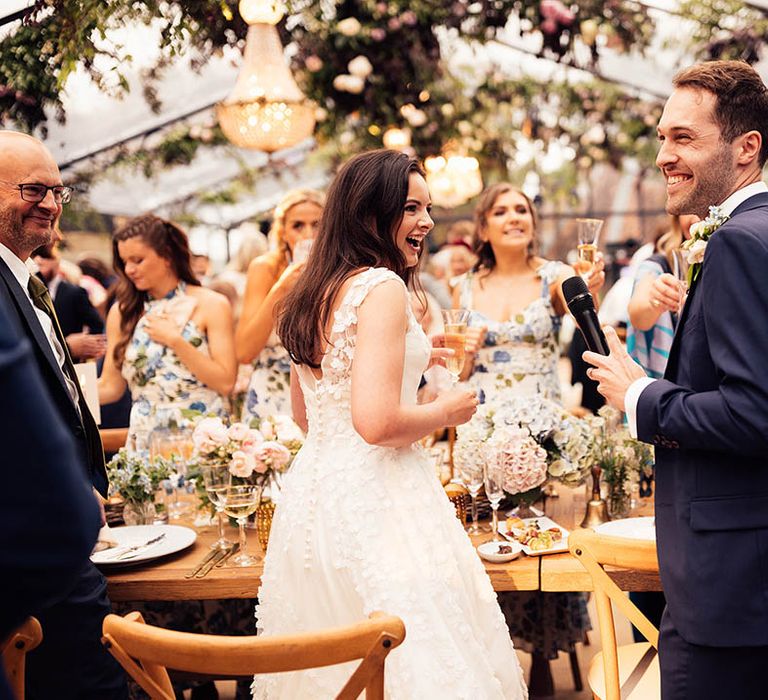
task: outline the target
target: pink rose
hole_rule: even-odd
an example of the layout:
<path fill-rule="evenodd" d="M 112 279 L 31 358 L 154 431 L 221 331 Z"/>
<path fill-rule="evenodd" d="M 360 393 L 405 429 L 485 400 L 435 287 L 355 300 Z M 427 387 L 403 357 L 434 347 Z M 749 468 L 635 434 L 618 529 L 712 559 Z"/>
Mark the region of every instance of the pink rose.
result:
<path fill-rule="evenodd" d="M 277 415 L 273 417 L 277 439 L 283 443 L 293 441 L 303 441 L 304 436 L 298 425 L 287 415 Z"/>
<path fill-rule="evenodd" d="M 255 456 L 257 461 L 262 461 L 273 469 L 281 472 L 288 464 L 291 458 L 291 453 L 286 447 L 279 443 L 272 441 L 264 441 L 257 449 Z"/>
<path fill-rule="evenodd" d="M 246 435 L 241 442 L 241 449 L 250 454 L 254 454 L 258 445 L 259 445 L 264 441 L 264 437 L 260 431 L 253 429 L 248 429 L 247 435 Z"/>
<path fill-rule="evenodd" d="M 233 441 L 242 442 L 248 435 L 251 429 L 242 422 L 238 422 L 231 425 L 228 430 L 228 438 Z"/>
<path fill-rule="evenodd" d="M 228 430 L 220 418 L 203 418 L 197 425 L 193 433 L 193 441 L 195 448 L 198 452 L 210 452 L 221 446 L 225 445 L 228 441 Z"/>
<path fill-rule="evenodd" d="M 270 440 L 274 439 L 275 435 L 275 430 L 272 422 L 268 418 L 261 421 L 259 428 L 260 432 L 265 440 Z"/>
<path fill-rule="evenodd" d="M 229 466 L 229 470 L 234 476 L 247 478 L 250 477 L 253 472 L 256 468 L 256 461 L 253 455 L 247 453 L 240 450 L 234 452 Z"/>

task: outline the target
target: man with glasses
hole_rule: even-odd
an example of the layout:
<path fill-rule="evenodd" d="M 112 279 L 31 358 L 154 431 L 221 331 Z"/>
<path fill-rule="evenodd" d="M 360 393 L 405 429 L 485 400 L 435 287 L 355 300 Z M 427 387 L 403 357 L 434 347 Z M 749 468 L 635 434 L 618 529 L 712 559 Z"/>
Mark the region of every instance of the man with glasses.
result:
<path fill-rule="evenodd" d="M 71 198 L 71 189 L 63 185 L 57 165 L 49 152 L 39 140 L 18 132 L 0 131 L 0 294 L 5 300 L 13 322 L 29 340 L 50 399 L 66 427 L 74 437 L 79 461 L 88 480 L 101 495 L 106 496 L 108 485 L 98 430 L 85 402 L 50 296 L 44 284 L 28 270 L 26 263 L 34 249 L 59 241 L 57 225 L 64 204 Z M 128 695 L 122 670 L 100 643 L 102 619 L 110 610 L 105 579 L 87 558 L 76 584 L 63 592 L 59 603 L 35 613 L 42 625 L 44 638 L 42 645 L 27 657 L 27 700 L 69 699 L 74 700 L 123 700 Z M 5 464 L 14 465 L 27 446 L 12 442 L 3 446 Z"/>

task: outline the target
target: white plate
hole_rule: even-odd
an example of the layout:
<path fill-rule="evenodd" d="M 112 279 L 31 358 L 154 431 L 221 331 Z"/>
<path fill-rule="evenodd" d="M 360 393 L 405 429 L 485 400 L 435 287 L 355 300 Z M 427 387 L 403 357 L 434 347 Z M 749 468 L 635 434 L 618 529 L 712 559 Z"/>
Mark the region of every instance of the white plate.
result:
<path fill-rule="evenodd" d="M 518 542 L 507 542 L 509 541 L 496 542 L 490 541 L 477 546 L 477 550 L 482 559 L 495 563 L 502 563 L 511 561 L 519 556 L 523 548 Z M 506 553 L 498 553 L 499 546 L 512 547 L 512 552 Z"/>
<path fill-rule="evenodd" d="M 656 537 L 654 521 L 654 517 L 650 516 L 634 517 L 611 521 L 601 524 L 594 529 L 601 534 L 635 539 L 655 541 Z"/>
<path fill-rule="evenodd" d="M 196 539 L 196 532 L 188 527 L 172 525 L 141 525 L 137 526 L 124 526 L 102 531 L 102 536 L 106 535 L 109 540 L 116 542 L 116 547 L 96 552 L 91 555 L 91 561 L 97 565 L 124 566 L 138 564 L 180 551 L 191 545 Z M 138 551 L 136 556 L 124 559 L 116 559 L 117 548 L 124 548 L 145 543 L 162 534 L 166 536 L 158 542 Z"/>
<path fill-rule="evenodd" d="M 537 556 L 568 551 L 568 539 L 569 531 L 557 523 L 546 516 L 524 519 L 523 522 L 528 526 L 537 521 L 542 531 L 555 527 L 560 529 L 562 533 L 562 538 L 558 541 L 554 543 L 552 547 L 541 550 L 535 550 L 526 545 L 522 545 L 522 551 L 531 556 Z M 506 520 L 499 522 L 499 527 L 500 531 L 507 532 L 506 525 Z M 522 530 L 512 529 L 511 535 L 522 534 Z"/>

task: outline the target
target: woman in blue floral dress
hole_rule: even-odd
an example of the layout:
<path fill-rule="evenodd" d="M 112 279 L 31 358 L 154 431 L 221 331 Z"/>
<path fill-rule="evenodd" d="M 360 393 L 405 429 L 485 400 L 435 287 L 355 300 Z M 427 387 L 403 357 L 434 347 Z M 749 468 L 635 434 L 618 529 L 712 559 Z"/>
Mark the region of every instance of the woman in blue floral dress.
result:
<path fill-rule="evenodd" d="M 252 261 L 249 265 L 243 307 L 236 333 L 236 349 L 238 361 L 242 363 L 253 363 L 253 370 L 243 404 L 241 420 L 249 425 L 253 419 L 278 414 L 291 414 L 290 393 L 290 358 L 274 331 L 274 310 L 277 303 L 292 289 L 305 266 L 308 248 L 316 235 L 324 203 L 323 194 L 313 190 L 294 190 L 285 195 L 275 209 L 273 222 L 269 237 L 274 249 Z"/>
<path fill-rule="evenodd" d="M 537 395 L 560 403 L 561 393 L 557 368 L 559 356 L 557 337 L 560 319 L 567 309 L 561 288 L 562 281 L 575 274 L 571 267 L 556 261 L 548 261 L 536 255 L 536 213 L 528 197 L 508 183 L 499 183 L 484 190 L 475 212 L 475 247 L 478 263 L 455 288 L 454 305 L 471 310 L 469 325 L 466 362 L 462 378 L 477 389 L 481 403 L 494 403 L 510 396 Z M 532 686 L 537 686 L 534 677 L 537 673 L 548 674 L 547 660 L 556 658 L 559 650 L 571 652 L 591 627 L 584 596 L 580 594 L 528 593 L 505 593 L 498 596 L 516 647 L 533 653 Z M 587 281 L 591 290 L 596 291 L 602 286 L 604 277 L 601 258 Z"/>
<path fill-rule="evenodd" d="M 107 351 L 99 388 L 100 402 L 107 403 L 122 395 L 127 385 L 133 395 L 127 446 L 130 451 L 146 451 L 150 433 L 171 415 L 212 414 L 223 415 L 236 373 L 232 313 L 229 301 L 223 296 L 201 286 L 192 273 L 187 236 L 176 225 L 147 213 L 131 220 L 113 235 L 114 264 L 118 275 L 117 302 L 110 310 L 107 321 Z M 140 610 L 148 622 L 165 628 L 201 633 L 252 634 L 252 600 L 220 601 L 203 601 L 124 603 L 114 606 L 118 613 Z M 214 697 L 211 683 L 193 689 L 193 698 Z M 131 686 L 132 698 L 146 697 L 137 686 Z"/>

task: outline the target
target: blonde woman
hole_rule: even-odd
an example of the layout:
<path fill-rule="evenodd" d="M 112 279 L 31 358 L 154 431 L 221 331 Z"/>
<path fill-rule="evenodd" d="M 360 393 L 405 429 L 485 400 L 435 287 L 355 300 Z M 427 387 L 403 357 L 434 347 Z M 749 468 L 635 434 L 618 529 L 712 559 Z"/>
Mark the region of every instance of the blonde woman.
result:
<path fill-rule="evenodd" d="M 243 405 L 242 420 L 249 424 L 253 419 L 280 413 L 290 414 L 290 358 L 274 332 L 274 306 L 291 291 L 305 267 L 308 249 L 317 234 L 324 203 L 323 194 L 313 190 L 294 190 L 285 195 L 276 208 L 269 236 L 273 249 L 252 261 L 248 268 L 245 295 L 235 338 L 237 358 L 240 363 L 253 363 L 254 367 Z"/>

